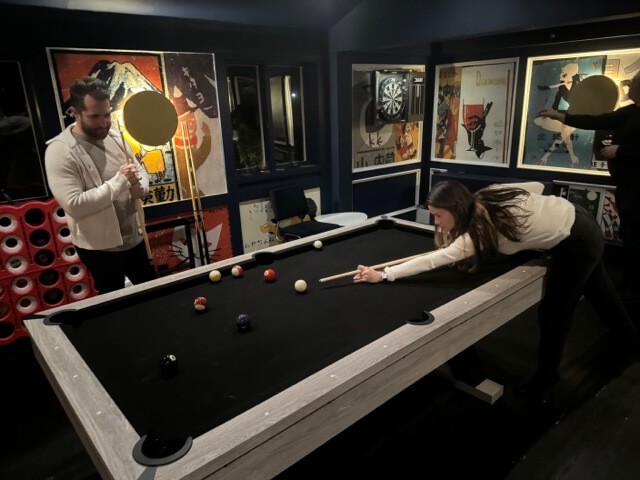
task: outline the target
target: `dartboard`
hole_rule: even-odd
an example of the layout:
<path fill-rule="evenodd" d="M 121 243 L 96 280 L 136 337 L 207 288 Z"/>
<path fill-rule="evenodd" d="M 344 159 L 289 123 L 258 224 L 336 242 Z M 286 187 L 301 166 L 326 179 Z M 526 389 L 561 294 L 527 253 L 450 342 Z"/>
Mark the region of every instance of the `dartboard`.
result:
<path fill-rule="evenodd" d="M 405 107 L 405 87 L 402 78 L 390 77 L 382 81 L 379 88 L 378 97 L 378 102 L 380 114 L 382 117 L 388 120 L 395 120 L 401 116 Z"/>

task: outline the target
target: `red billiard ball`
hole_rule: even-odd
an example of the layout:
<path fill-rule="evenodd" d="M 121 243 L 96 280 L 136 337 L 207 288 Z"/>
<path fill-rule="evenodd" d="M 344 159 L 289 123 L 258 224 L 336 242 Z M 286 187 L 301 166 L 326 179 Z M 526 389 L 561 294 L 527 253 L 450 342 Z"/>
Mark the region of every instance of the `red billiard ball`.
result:
<path fill-rule="evenodd" d="M 231 272 L 234 277 L 240 277 L 243 275 L 244 271 L 241 265 L 236 265 L 232 267 Z"/>
<path fill-rule="evenodd" d="M 197 297 L 193 302 L 195 310 L 201 312 L 201 311 L 205 311 L 207 308 L 208 303 L 206 298 L 204 297 Z"/>
<path fill-rule="evenodd" d="M 271 282 L 269 281 L 274 281 L 276 278 L 276 274 L 275 270 L 269 268 L 265 270 L 263 275 L 265 280 Z"/>

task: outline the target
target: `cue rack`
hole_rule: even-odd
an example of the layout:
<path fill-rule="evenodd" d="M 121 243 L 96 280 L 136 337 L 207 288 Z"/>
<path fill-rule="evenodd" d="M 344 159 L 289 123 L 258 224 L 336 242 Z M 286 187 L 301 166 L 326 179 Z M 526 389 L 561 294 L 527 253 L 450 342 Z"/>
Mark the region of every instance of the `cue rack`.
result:
<path fill-rule="evenodd" d="M 182 136 L 185 141 L 185 163 L 186 167 L 193 213 L 198 249 L 202 264 L 209 264 L 209 253 L 206 234 L 206 226 L 202 207 L 200 191 L 198 185 L 195 166 L 193 159 L 193 153 L 190 135 L 190 130 L 187 122 L 180 122 Z"/>
<path fill-rule="evenodd" d="M 122 137 L 123 148 L 128 161 L 132 162 L 126 144 L 123 133 L 122 123 L 131 137 L 142 145 L 155 146 L 163 146 L 174 138 L 178 127 L 178 116 L 174 106 L 169 99 L 160 92 L 152 91 L 141 91 L 128 98 L 122 109 L 121 118 L 116 121 Z M 197 255 L 200 259 L 202 265 L 209 264 L 210 259 L 206 235 L 206 229 L 199 188 L 197 182 L 191 142 L 189 128 L 185 121 L 180 123 L 181 132 L 186 141 L 184 146 L 186 167 L 198 250 Z M 152 263 L 153 259 L 146 231 L 143 212 L 137 210 L 142 218 L 140 222 L 143 227 L 143 234 L 150 262 Z M 153 122 L 148 122 L 151 117 Z"/>

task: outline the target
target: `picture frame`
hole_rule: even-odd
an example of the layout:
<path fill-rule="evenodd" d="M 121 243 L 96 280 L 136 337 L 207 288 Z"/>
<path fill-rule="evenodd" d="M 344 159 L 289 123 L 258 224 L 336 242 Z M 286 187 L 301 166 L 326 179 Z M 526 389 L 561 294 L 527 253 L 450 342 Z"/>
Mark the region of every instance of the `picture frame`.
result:
<path fill-rule="evenodd" d="M 352 64 L 352 172 L 358 172 L 421 162 L 422 145 L 423 120 L 417 120 L 408 110 L 422 112 L 425 88 L 424 83 L 425 65 Z M 375 112 L 377 102 L 376 83 L 376 72 L 384 71 L 390 78 L 397 74 L 408 80 L 405 88 L 409 89 L 406 96 L 409 100 L 405 102 L 407 110 L 406 116 L 401 116 L 395 121 L 380 122 L 375 120 L 378 116 Z M 412 78 L 411 73 L 421 73 L 422 82 L 408 81 Z M 423 118 L 423 114 L 417 116 Z"/>
<path fill-rule="evenodd" d="M 201 197 L 227 193 L 227 188 L 217 89 L 215 85 L 215 64 L 213 54 L 172 52 L 111 50 L 66 48 L 46 48 L 61 125 L 63 129 L 74 121 L 69 112 L 69 85 L 73 80 L 91 76 L 103 79 L 111 91 L 112 127 L 120 130 L 136 156 L 145 168 L 150 178 L 150 193 L 144 200 L 145 206 L 188 199 L 192 196 L 186 165 L 188 155 L 193 159 L 197 189 L 192 193 Z M 163 94 L 172 102 L 178 115 L 179 127 L 174 137 L 164 145 L 143 145 L 129 135 L 122 121 L 122 109 L 128 97 L 143 91 L 153 91 Z"/>
<path fill-rule="evenodd" d="M 43 166 L 43 159 L 40 151 L 30 105 L 20 62 L 12 60 L 0 60 L 0 203 L 10 203 L 32 199 L 46 197 L 48 193 Z"/>
<path fill-rule="evenodd" d="M 615 197 L 615 186 L 563 181 L 554 180 L 554 194 L 567 199 L 573 203 L 581 206 L 594 217 L 600 226 L 606 242 L 611 244 L 618 245 L 622 245 L 622 239 L 620 235 L 620 227 L 621 223 Z"/>
<path fill-rule="evenodd" d="M 435 65 L 431 161 L 437 162 L 500 167 L 508 167 L 510 158 L 515 105 L 514 101 L 519 62 L 518 58 L 502 58 L 498 59 Z"/>
<path fill-rule="evenodd" d="M 603 131 L 583 130 L 567 126 L 556 120 L 538 117 L 537 113 L 544 108 L 550 107 L 560 111 L 570 110 L 571 90 L 574 85 L 593 75 L 601 75 L 610 78 L 618 87 L 618 98 L 614 110 L 631 102 L 627 95 L 629 81 L 640 68 L 640 49 L 625 49 L 623 50 L 607 50 L 532 57 L 527 58 L 524 96 L 517 167 L 522 168 L 608 176 L 606 161 L 599 156 L 599 148 L 607 138 L 607 132 Z M 594 99 L 598 92 L 593 92 Z"/>

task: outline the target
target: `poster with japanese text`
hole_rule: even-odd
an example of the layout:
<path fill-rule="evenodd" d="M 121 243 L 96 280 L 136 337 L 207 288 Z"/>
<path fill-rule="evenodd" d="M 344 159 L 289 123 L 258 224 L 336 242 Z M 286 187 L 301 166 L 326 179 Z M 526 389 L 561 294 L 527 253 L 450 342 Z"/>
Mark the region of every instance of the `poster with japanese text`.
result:
<path fill-rule="evenodd" d="M 106 82 L 111 93 L 112 128 L 119 129 L 150 176 L 150 193 L 144 200 L 145 206 L 190 198 L 192 190 L 194 196 L 218 195 L 227 191 L 213 55 L 209 54 L 142 52 L 47 48 L 62 129 L 74 122 L 69 110 L 69 85 L 74 80 L 90 75 Z M 154 91 L 162 94 L 170 100 L 175 108 L 179 123 L 175 137 L 163 145 L 144 145 L 135 140 L 127 131 L 122 119 L 122 110 L 128 98 L 142 91 Z M 193 160 L 195 171 L 195 180 L 190 184 L 186 174 L 186 151 Z M 149 122 L 155 121 L 150 114 Z"/>
<path fill-rule="evenodd" d="M 633 102 L 628 97 L 629 80 L 640 70 L 640 49 L 605 51 L 528 58 L 527 66 L 522 123 L 517 167 L 599 175 L 608 175 L 607 163 L 598 152 L 610 138 L 610 132 L 578 129 L 552 119 L 537 116 L 539 111 L 549 107 L 562 112 L 572 112 L 572 98 L 587 110 L 579 113 L 598 114 L 602 111 L 587 111 L 590 104 L 597 109 L 598 101 L 606 92 L 595 89 L 575 88 L 586 79 L 593 76 L 608 77 L 614 94 L 610 112 Z M 595 101 L 589 102 L 584 94 L 590 95 Z M 614 96 L 617 90 L 617 102 Z"/>
<path fill-rule="evenodd" d="M 372 84 L 372 73 L 376 70 L 390 68 L 404 70 L 424 71 L 424 66 L 410 65 L 388 65 L 354 64 L 352 70 L 352 171 L 358 171 L 386 167 L 414 162 L 420 162 L 421 158 L 422 121 L 413 121 L 390 123 L 380 125 L 372 121 L 374 105 L 374 92 L 375 88 Z"/>
<path fill-rule="evenodd" d="M 488 61 L 459 63 L 436 66 L 432 136 L 432 153 L 431 157 L 432 161 L 507 167 L 509 163 L 513 125 L 514 87 L 516 82 L 518 61 L 515 57 Z"/>

